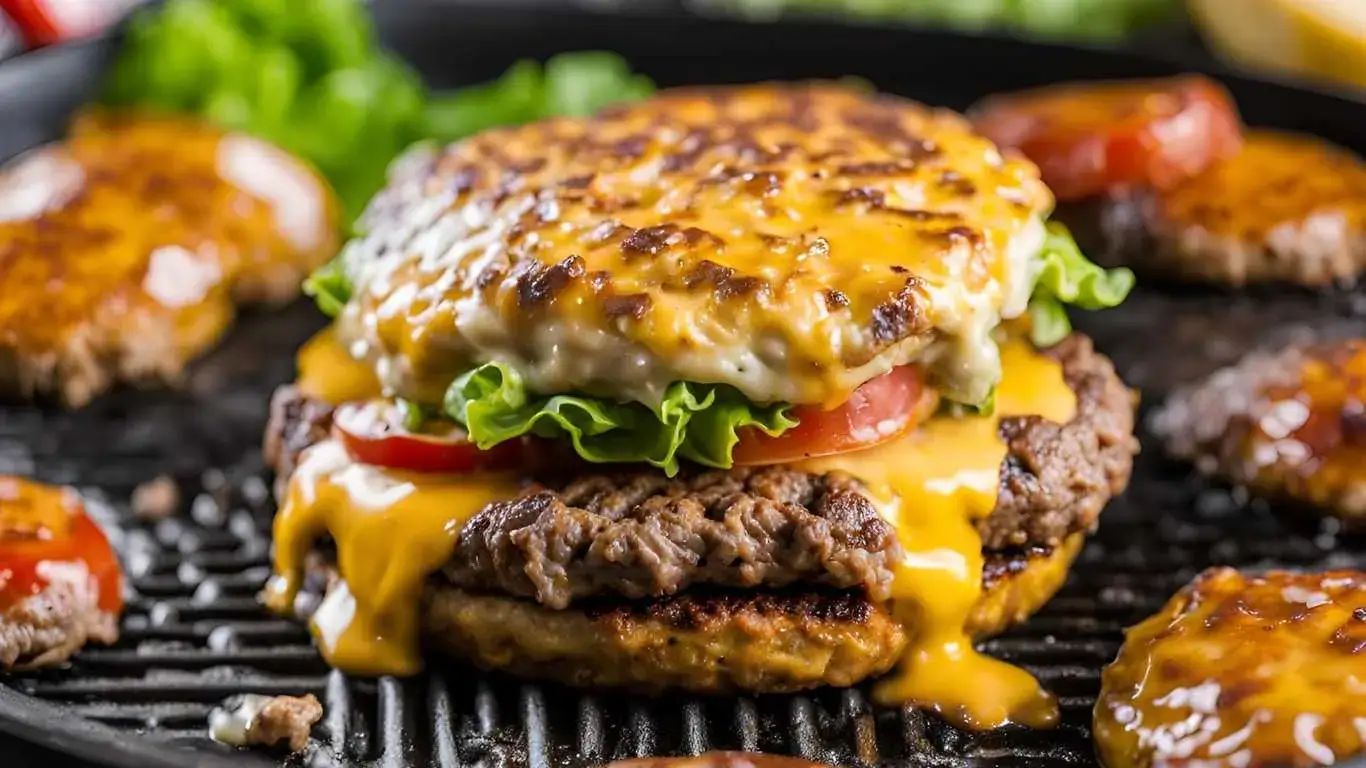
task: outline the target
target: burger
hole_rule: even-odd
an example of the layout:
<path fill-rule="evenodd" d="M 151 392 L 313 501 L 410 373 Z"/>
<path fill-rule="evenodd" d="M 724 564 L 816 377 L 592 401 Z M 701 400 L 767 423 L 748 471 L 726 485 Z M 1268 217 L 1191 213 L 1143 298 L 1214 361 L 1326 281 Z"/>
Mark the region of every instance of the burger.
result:
<path fill-rule="evenodd" d="M 1001 152 L 951 112 L 827 83 L 676 90 L 587 118 L 562 118 L 485 133 L 443 148 L 418 147 L 396 163 L 351 243 L 306 286 L 334 322 L 300 352 L 298 381 L 276 393 L 265 449 L 281 480 L 269 605 L 282 612 L 305 612 L 325 659 L 350 673 L 407 675 L 421 669 L 425 650 L 446 652 L 477 666 L 592 688 L 764 692 L 851 685 L 879 676 L 877 700 L 926 706 L 968 727 L 1051 722 L 1057 707 L 1026 672 L 978 653 L 972 642 L 1026 618 L 1054 593 L 1105 503 L 1127 483 L 1134 452 L 1132 396 L 1085 337 L 1071 333 L 1064 304 L 1093 310 L 1118 304 L 1133 284 L 1129 272 L 1106 272 L 1085 259 L 1064 230 L 1046 222 L 1054 201 L 1031 162 Z"/>

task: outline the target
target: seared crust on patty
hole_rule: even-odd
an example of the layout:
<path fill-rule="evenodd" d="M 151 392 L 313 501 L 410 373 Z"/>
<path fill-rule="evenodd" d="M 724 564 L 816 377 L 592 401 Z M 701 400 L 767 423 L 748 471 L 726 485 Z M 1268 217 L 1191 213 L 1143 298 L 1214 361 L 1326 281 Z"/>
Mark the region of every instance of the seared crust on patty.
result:
<path fill-rule="evenodd" d="M 884 605 L 859 592 L 799 591 L 693 592 L 641 602 L 612 601 L 559 611 L 507 596 L 478 594 L 455 587 L 438 577 L 432 580 L 425 599 L 423 625 L 429 644 L 479 666 L 584 687 L 610 687 L 652 692 L 675 688 L 707 693 L 732 691 L 777 692 L 801 690 L 824 685 L 848 686 L 891 669 L 907 643 L 906 631 Z M 967 631 L 977 637 L 992 635 L 1028 617 L 1058 590 L 1084 539 L 1076 533 L 1055 550 L 991 555 L 984 573 L 984 592 L 968 622 Z"/>
<path fill-rule="evenodd" d="M 743 551 L 772 551 L 777 558 L 794 552 L 796 568 L 812 573 L 810 556 L 828 564 L 823 573 L 854 570 L 867 576 L 881 576 L 881 567 L 839 546 L 885 553 L 887 544 L 863 505 L 853 500 L 858 485 L 837 477 L 817 478 L 779 466 L 766 469 L 755 478 L 752 470 L 710 473 L 670 482 L 652 470 L 588 476 L 569 483 L 547 483 L 546 490 L 486 510 L 466 524 L 473 535 L 462 536 L 463 568 L 499 573 L 498 583 L 514 583 L 513 594 L 530 594 L 532 579 L 521 570 L 529 562 L 546 578 L 563 578 L 594 553 L 601 557 L 609 540 L 633 552 L 649 552 L 665 522 L 639 520 L 639 511 L 623 508 L 629 498 L 641 511 L 680 506 L 678 495 L 692 486 L 712 486 L 710 501 L 688 503 L 690 521 L 715 529 L 727 516 L 721 512 L 751 505 L 735 522 L 769 519 Z M 1105 503 L 1127 484 L 1138 442 L 1133 437 L 1133 400 L 1106 357 L 1094 351 L 1089 338 L 1076 333 L 1047 352 L 1061 363 L 1065 379 L 1077 394 L 1076 416 L 1064 426 L 1034 416 L 1003 419 L 1001 429 L 1009 447 L 995 511 L 977 525 L 986 549 L 1009 549 L 1032 545 L 1055 546 L 1071 533 L 1091 529 Z M 332 408 L 286 385 L 275 394 L 265 440 L 267 460 L 287 479 L 303 450 L 329 434 Z M 699 544 L 691 530 L 674 525 L 668 549 Z M 748 500 L 718 499 L 716 490 L 749 486 Z M 713 535 L 713 543 L 694 553 L 717 551 L 732 563 L 737 556 Z M 739 585 L 791 581 L 764 581 L 741 575 Z M 774 506 L 767 501 L 795 502 L 797 508 Z M 786 520 L 771 518 L 773 511 L 781 511 Z M 584 594 L 571 585 L 570 594 Z"/>
<path fill-rule="evenodd" d="M 55 665 L 65 660 L 91 640 L 112 644 L 118 638 L 118 613 L 122 604 L 122 576 L 117 558 L 102 530 L 88 517 L 83 499 L 73 489 L 40 483 L 27 478 L 0 475 L 0 671 Z"/>
<path fill-rule="evenodd" d="M 744 588 L 807 582 L 842 588 L 862 586 L 876 599 L 887 599 L 899 548 L 894 531 L 864 495 L 862 484 L 842 474 L 817 475 L 775 467 L 706 472 L 670 479 L 658 472 L 626 471 L 618 475 L 594 475 L 572 481 L 560 491 L 546 490 L 489 506 L 465 525 L 445 575 L 456 586 L 533 598 L 550 608 L 565 608 L 573 599 L 606 594 L 635 598 L 674 594 L 694 584 Z"/>
<path fill-rule="evenodd" d="M 292 384 L 279 387 L 273 394 L 269 408 L 269 418 L 263 441 L 263 454 L 267 465 L 276 472 L 276 497 L 283 500 L 285 496 L 285 488 L 304 450 L 328 437 L 332 424 L 334 407 L 325 401 L 305 395 L 298 386 Z"/>
<path fill-rule="evenodd" d="M 1293 343 L 1279 350 L 1255 352 L 1197 384 L 1176 391 L 1152 420 L 1153 430 L 1165 439 L 1168 453 L 1193 462 L 1201 473 L 1218 476 L 1270 496 L 1299 501 L 1328 511 L 1355 525 L 1366 525 L 1366 381 L 1366 337 Z"/>
<path fill-rule="evenodd" d="M 995 510 L 977 525 L 986 549 L 1005 549 L 1030 545 L 1056 546 L 1068 534 L 1092 529 L 1104 505 L 1127 486 L 1139 444 L 1134 435 L 1135 394 L 1122 383 L 1108 358 L 1095 351 L 1089 337 L 1075 333 L 1045 352 L 1060 362 L 1066 383 L 1076 393 L 1077 405 L 1074 418 L 1064 425 L 1033 416 L 1002 419 L 1001 430 L 1009 449 L 1000 473 L 1001 482 Z"/>

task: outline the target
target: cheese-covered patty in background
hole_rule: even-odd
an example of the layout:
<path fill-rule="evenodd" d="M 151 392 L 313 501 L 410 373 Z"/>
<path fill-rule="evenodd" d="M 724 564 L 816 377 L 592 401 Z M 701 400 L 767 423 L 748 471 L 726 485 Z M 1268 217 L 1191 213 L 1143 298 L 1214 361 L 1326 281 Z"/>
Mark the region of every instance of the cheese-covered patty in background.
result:
<path fill-rule="evenodd" d="M 1290 344 L 1279 350 L 1255 352 L 1204 380 L 1175 392 L 1153 418 L 1153 427 L 1173 456 L 1194 462 L 1197 469 L 1277 499 L 1297 501 L 1339 516 L 1350 527 L 1366 526 L 1366 387 L 1366 338 L 1351 337 Z"/>
<path fill-rule="evenodd" d="M 1314 137 L 1269 130 L 1249 130 L 1241 151 L 1172 188 L 1164 190 L 1140 189 L 1059 209 L 1059 216 L 1074 226 L 1078 239 L 1099 262 L 1129 266 L 1142 272 L 1172 279 L 1240 287 L 1253 284 L 1290 283 L 1319 288 L 1356 281 L 1366 268 L 1366 163 L 1355 153 Z"/>
<path fill-rule="evenodd" d="M 672 381 L 731 384 L 754 402 L 841 403 L 859 385 L 899 364 L 925 362 L 932 382 L 951 398 L 977 404 L 999 377 L 999 358 L 990 334 L 1002 318 L 1022 314 L 1034 286 L 1052 198 L 1031 163 L 1004 156 L 955 113 L 831 85 L 764 86 L 673 91 L 641 104 L 614 107 L 591 119 L 559 119 L 481 134 L 438 151 L 418 152 L 400 163 L 363 223 L 369 234 L 349 246 L 342 261 L 357 294 L 339 319 L 341 337 L 374 363 L 386 388 L 416 402 L 437 403 L 454 377 L 479 363 L 496 361 L 515 366 L 533 392 L 605 392 L 652 406 Z"/>
<path fill-rule="evenodd" d="M 0 169 L 0 394 L 25 396 L 53 394 L 70 406 L 79 406 L 117 381 L 175 379 L 187 362 L 216 342 L 233 320 L 237 303 L 285 301 L 297 295 L 300 279 L 334 253 L 338 244 L 335 209 L 326 183 L 302 162 L 257 139 L 226 133 L 190 118 L 98 113 L 78 120 L 68 140 L 26 153 Z"/>
<path fill-rule="evenodd" d="M 1129 629 L 1117 659 L 1104 670 L 1093 726 L 1098 754 L 1109 768 L 1143 768 L 1178 765 L 1261 766 L 1328 766 L 1366 753 L 1366 573 L 1345 570 L 1320 573 L 1269 572 L 1261 575 L 1244 574 L 1230 568 L 1213 568 L 1203 573 L 1174 596 L 1158 613 Z"/>

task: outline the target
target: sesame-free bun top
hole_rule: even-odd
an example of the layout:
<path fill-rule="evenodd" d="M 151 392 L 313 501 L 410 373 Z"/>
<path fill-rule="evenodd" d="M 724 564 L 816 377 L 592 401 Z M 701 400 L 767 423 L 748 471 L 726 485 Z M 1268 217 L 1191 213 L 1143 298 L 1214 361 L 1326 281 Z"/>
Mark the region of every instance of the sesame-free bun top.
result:
<path fill-rule="evenodd" d="M 416 151 L 397 164 L 345 258 L 358 291 L 341 318 L 340 330 L 396 393 L 433 403 L 453 378 L 474 364 L 494 360 L 516 364 L 536 392 L 586 391 L 650 403 L 674 380 L 732 384 L 754 401 L 839 402 L 861 383 L 897 364 L 930 359 L 936 380 L 967 400 L 986 393 L 998 374 L 996 351 L 988 336 L 1001 317 L 1023 311 L 1052 198 L 1030 162 L 1002 154 L 955 113 L 834 84 L 768 85 L 677 90 L 586 118 L 560 118 L 481 134 L 446 147 Z"/>

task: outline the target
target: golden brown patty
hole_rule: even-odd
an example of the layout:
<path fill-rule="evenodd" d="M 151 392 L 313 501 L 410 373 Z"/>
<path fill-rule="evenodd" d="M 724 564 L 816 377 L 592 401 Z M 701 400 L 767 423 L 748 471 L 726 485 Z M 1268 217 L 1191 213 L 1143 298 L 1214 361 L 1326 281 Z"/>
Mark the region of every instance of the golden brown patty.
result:
<path fill-rule="evenodd" d="M 1098 262 L 1184 280 L 1238 286 L 1256 283 L 1295 283 L 1315 287 L 1354 281 L 1366 267 L 1366 164 L 1355 154 L 1312 137 L 1260 130 L 1249 132 L 1243 152 L 1168 192 L 1136 191 L 1111 200 L 1100 200 L 1061 207 L 1058 216 L 1074 227 L 1079 241 Z"/>
<path fill-rule="evenodd" d="M 79 120 L 67 141 L 31 152 L 0 169 L 0 395 L 54 394 L 70 405 L 79 406 L 118 380 L 174 379 L 191 359 L 214 343 L 230 323 L 238 302 L 280 302 L 297 296 L 300 279 L 336 251 L 335 218 L 327 185 L 303 163 L 262 142 L 180 117 L 100 114 Z"/>
<path fill-rule="evenodd" d="M 395 392 L 418 402 L 440 402 L 448 383 L 479 361 L 515 364 L 535 392 L 589 391 L 651 402 L 673 381 L 730 383 L 756 402 L 833 403 L 890 365 L 908 362 L 939 336 L 955 338 L 961 328 L 991 328 L 1005 300 L 1004 282 L 1025 290 L 1052 200 L 1032 163 L 1000 152 L 953 112 L 830 84 L 766 85 L 672 91 L 589 118 L 562 118 L 482 134 L 401 163 L 365 219 L 368 235 L 347 248 L 347 261 L 361 278 L 357 297 L 338 325 L 345 340 L 364 339 L 372 353 L 396 364 L 378 366 Z M 990 356 L 954 357 L 952 344 L 942 349 L 965 367 L 990 366 Z M 1006 265 L 1011 244 L 1018 245 L 1020 264 Z M 984 397 L 990 377 L 973 380 Z M 961 345 L 977 352 L 982 338 Z"/>
<path fill-rule="evenodd" d="M 735 690 L 774 692 L 801 690 L 824 685 L 848 686 L 891 669 L 908 640 L 904 629 L 883 604 L 871 602 L 864 593 L 823 591 L 692 593 L 640 602 L 613 602 L 555 611 L 528 601 L 503 596 L 474 594 L 434 580 L 426 595 L 423 624 L 430 645 L 482 667 L 584 687 L 609 687 L 655 692 L 669 688 L 714 693 Z M 1082 534 L 1073 534 L 1057 550 L 989 555 L 983 577 L 984 592 L 966 629 L 976 637 L 990 636 L 1028 617 L 1058 590 L 1083 542 Z"/>
<path fill-rule="evenodd" d="M 1296 500 L 1327 510 L 1354 525 L 1366 523 L 1366 387 L 1366 338 L 1350 338 L 1290 345 L 1276 352 L 1257 352 L 1195 386 L 1175 392 L 1153 421 L 1154 431 L 1165 438 L 1168 451 L 1176 457 L 1193 461 L 1198 469 L 1271 496 Z"/>
<path fill-rule="evenodd" d="M 1260 768 L 1330 765 L 1366 751 L 1366 574 L 1352 570 L 1303 575 L 1281 571 L 1251 577 L 1225 567 L 1206 571 L 1171 599 L 1159 613 L 1130 629 L 1116 661 L 1105 670 L 1093 725 L 1098 752 L 1110 768 L 1145 768 L 1149 766 L 1220 765 Z"/>
<path fill-rule="evenodd" d="M 606 768 L 828 768 L 823 764 L 815 763 L 804 759 L 784 756 L 741 752 L 712 752 L 692 757 L 650 757 L 614 762 Z"/>

